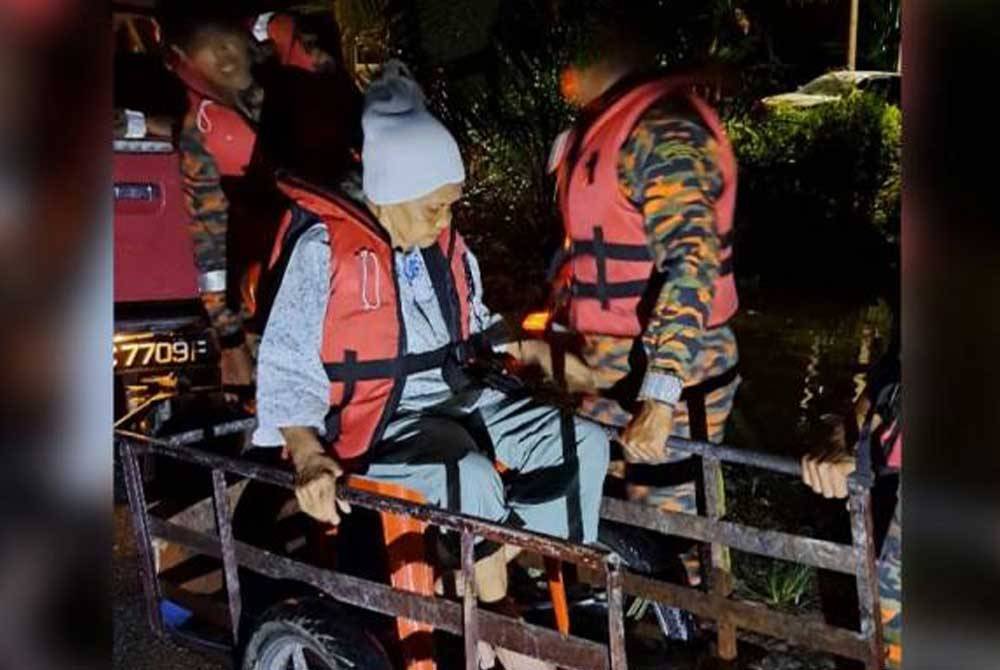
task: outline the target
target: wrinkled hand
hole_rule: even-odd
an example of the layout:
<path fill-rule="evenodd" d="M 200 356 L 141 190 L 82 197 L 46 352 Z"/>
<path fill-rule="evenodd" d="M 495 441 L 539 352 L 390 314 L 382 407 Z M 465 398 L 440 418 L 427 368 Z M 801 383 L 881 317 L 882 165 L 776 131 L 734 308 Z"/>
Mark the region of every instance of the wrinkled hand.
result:
<path fill-rule="evenodd" d="M 599 387 L 598 375 L 588 365 L 576 355 L 566 352 L 565 357 L 565 379 L 566 389 L 572 393 L 596 393 Z M 535 364 L 540 366 L 548 379 L 554 380 L 553 363 L 552 359 L 551 348 L 548 343 L 542 340 L 527 340 L 519 343 L 514 347 L 513 352 L 523 364 Z"/>
<path fill-rule="evenodd" d="M 671 405 L 653 400 L 646 400 L 642 402 L 640 410 L 632 419 L 621 435 L 620 440 L 622 444 L 626 461 L 632 463 L 663 463 L 668 455 L 666 442 L 672 430 L 673 418 L 673 409 Z"/>
<path fill-rule="evenodd" d="M 343 513 L 350 513 L 351 509 L 348 503 L 336 497 L 336 482 L 344 472 L 334 459 L 322 453 L 312 453 L 295 461 L 296 476 L 295 485 L 296 498 L 302 511 L 319 521 L 335 525 L 339 524 L 340 520 L 338 509 Z"/>

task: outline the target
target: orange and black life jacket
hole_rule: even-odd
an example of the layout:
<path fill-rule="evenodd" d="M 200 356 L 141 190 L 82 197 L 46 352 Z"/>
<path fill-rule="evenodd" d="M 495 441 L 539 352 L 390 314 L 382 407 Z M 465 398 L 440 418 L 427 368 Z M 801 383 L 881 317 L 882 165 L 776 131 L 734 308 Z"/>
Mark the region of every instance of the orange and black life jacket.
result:
<path fill-rule="evenodd" d="M 715 224 L 720 241 L 721 267 L 715 285 L 708 326 L 717 326 L 726 322 L 737 310 L 738 302 L 732 267 L 732 232 L 736 190 L 736 161 L 718 115 L 707 103 L 689 91 L 689 80 L 660 78 L 639 84 L 610 102 L 591 122 L 558 138 L 549 164 L 557 178 L 557 197 L 566 235 L 556 282 L 556 291 L 565 292 L 566 325 L 576 333 L 636 337 L 644 330 L 639 307 L 656 269 L 648 245 L 642 214 L 620 190 L 617 170 L 619 153 L 642 115 L 657 102 L 671 96 L 681 97 L 696 114 L 718 142 L 723 188 L 714 206 Z"/>
<path fill-rule="evenodd" d="M 330 297 L 324 323 L 321 356 L 330 384 L 330 412 L 327 423 L 327 437 L 336 456 L 349 464 L 364 456 L 381 437 L 398 404 L 407 375 L 442 367 L 450 360 L 466 361 L 479 343 L 469 336 L 472 284 L 467 264 L 465 243 L 453 227 L 443 232 L 437 245 L 423 251 L 434 284 L 443 315 L 451 333 L 451 342 L 438 349 L 418 354 L 406 354 L 407 340 L 401 309 L 393 249 L 386 232 L 367 209 L 344 196 L 320 190 L 301 181 L 282 178 L 278 186 L 293 202 L 282 224 L 272 257 L 272 269 L 287 256 L 299 235 L 319 222 L 326 226 L 330 247 Z"/>

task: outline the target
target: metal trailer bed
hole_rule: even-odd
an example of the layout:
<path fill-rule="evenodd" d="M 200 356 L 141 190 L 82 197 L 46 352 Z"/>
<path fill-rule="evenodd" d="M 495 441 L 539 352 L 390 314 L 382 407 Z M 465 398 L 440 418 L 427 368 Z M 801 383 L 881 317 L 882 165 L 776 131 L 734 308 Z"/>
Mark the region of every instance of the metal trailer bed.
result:
<path fill-rule="evenodd" d="M 403 591 L 381 583 L 318 567 L 239 542 L 233 535 L 226 481 L 227 473 L 292 490 L 293 478 L 291 471 L 218 455 L 192 446 L 205 440 L 251 430 L 255 420 L 247 418 L 158 440 L 126 430 L 115 430 L 115 441 L 121 455 L 138 548 L 140 570 L 149 625 L 160 636 L 176 636 L 163 622 L 158 604 L 163 596 L 152 549 L 154 537 L 222 560 L 233 646 L 219 652 L 238 648 L 242 604 L 238 570 L 239 566 L 269 577 L 301 581 L 343 603 L 391 616 L 419 621 L 464 638 L 465 668 L 477 669 L 476 645 L 480 639 L 569 669 L 627 669 L 622 599 L 626 593 L 675 606 L 717 623 L 718 657 L 735 659 L 738 630 L 745 630 L 788 641 L 795 645 L 862 661 L 869 670 L 884 668 L 871 509 L 871 475 L 854 475 L 850 483 L 851 544 L 843 544 L 738 524 L 718 518 L 717 482 L 722 461 L 800 477 L 800 464 L 792 459 L 702 442 L 671 438 L 668 446 L 702 457 L 706 512 L 705 516 L 671 512 L 628 501 L 604 498 L 601 518 L 710 544 L 713 566 L 724 547 L 855 576 L 860 606 L 860 631 L 847 630 L 730 597 L 730 574 L 714 567 L 705 589 L 686 587 L 631 572 L 617 554 L 450 512 L 343 486 L 338 491 L 350 504 L 384 513 L 405 515 L 461 535 L 461 568 L 466 584 L 472 584 L 474 537 L 518 546 L 547 558 L 570 563 L 599 574 L 607 593 L 609 641 L 606 645 L 479 609 L 473 587 L 466 589 L 461 603 Z M 204 533 L 149 515 L 139 457 L 151 453 L 211 470 L 216 533 Z"/>

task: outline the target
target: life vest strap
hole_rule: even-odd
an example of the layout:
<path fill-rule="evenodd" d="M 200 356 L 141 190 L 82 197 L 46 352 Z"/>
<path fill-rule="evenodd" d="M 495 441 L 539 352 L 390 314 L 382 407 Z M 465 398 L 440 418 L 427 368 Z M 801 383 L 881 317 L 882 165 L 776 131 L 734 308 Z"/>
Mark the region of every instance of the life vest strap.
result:
<path fill-rule="evenodd" d="M 738 366 L 734 365 L 724 372 L 718 375 L 709 378 L 696 385 L 690 386 L 684 388 L 680 397 L 680 401 L 687 402 L 698 396 L 704 397 L 713 392 L 728 385 L 735 380 L 739 373 Z"/>
<path fill-rule="evenodd" d="M 330 382 L 341 382 L 345 383 L 365 380 L 388 379 L 395 379 L 442 367 L 449 356 L 458 353 L 465 341 L 458 343 L 451 343 L 430 351 L 414 354 L 407 354 L 398 358 L 357 361 L 357 360 L 334 363 L 325 363 L 324 368 Z"/>
<path fill-rule="evenodd" d="M 642 296 L 649 280 L 641 280 L 622 282 L 608 282 L 602 287 L 596 283 L 580 282 L 574 279 L 571 283 L 570 291 L 573 296 L 581 298 L 600 299 L 602 295 L 610 299 L 636 297 Z"/>
<path fill-rule="evenodd" d="M 735 229 L 731 229 L 723 234 L 718 234 L 719 241 L 719 245 L 720 251 L 728 249 L 732 247 L 735 235 Z"/>
<path fill-rule="evenodd" d="M 653 259 L 646 244 L 638 245 L 602 242 L 600 244 L 604 257 L 613 260 L 646 262 Z M 572 240 L 569 249 L 564 255 L 564 259 L 575 256 L 586 255 L 598 255 L 598 245 L 597 240 Z"/>
<path fill-rule="evenodd" d="M 482 332 L 474 334 L 466 339 L 451 343 L 430 351 L 414 354 L 407 354 L 398 358 L 359 361 L 351 358 L 354 352 L 348 352 L 344 362 L 323 364 L 329 381 L 348 383 L 365 380 L 386 379 L 397 379 L 434 369 L 442 368 L 449 357 L 461 363 L 467 363 L 479 352 L 511 338 L 509 332 L 503 326 L 494 326 Z"/>

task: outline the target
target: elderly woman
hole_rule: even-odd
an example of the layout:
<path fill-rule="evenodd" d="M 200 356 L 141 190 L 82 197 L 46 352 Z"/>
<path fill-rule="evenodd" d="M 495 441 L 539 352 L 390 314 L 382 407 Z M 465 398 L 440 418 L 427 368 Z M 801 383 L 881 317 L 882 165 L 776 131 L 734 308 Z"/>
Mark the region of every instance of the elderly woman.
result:
<path fill-rule="evenodd" d="M 608 458 L 608 440 L 598 425 L 536 401 L 506 375 L 475 376 L 466 363 L 501 351 L 527 363 L 549 364 L 548 349 L 542 341 L 512 341 L 501 319 L 485 307 L 477 261 L 451 224 L 451 207 L 461 196 L 465 172 L 457 144 L 446 128 L 426 110 L 420 89 L 399 62 L 390 62 L 365 96 L 362 193 L 330 192 L 291 178 L 280 184 L 292 202 L 274 259 L 285 267 L 260 348 L 257 392 L 259 427 L 253 439 L 257 446 L 287 446 L 298 477 L 296 493 L 303 510 L 320 521 L 338 523 L 336 480 L 343 472 L 354 472 L 419 491 L 430 504 L 564 538 L 588 543 L 596 540 L 600 499 Z M 477 592 L 485 603 L 506 603 L 506 574 L 502 551 L 490 542 L 477 545 Z M 567 360 L 566 377 L 579 388 L 592 386 L 591 372 L 577 359 Z"/>

